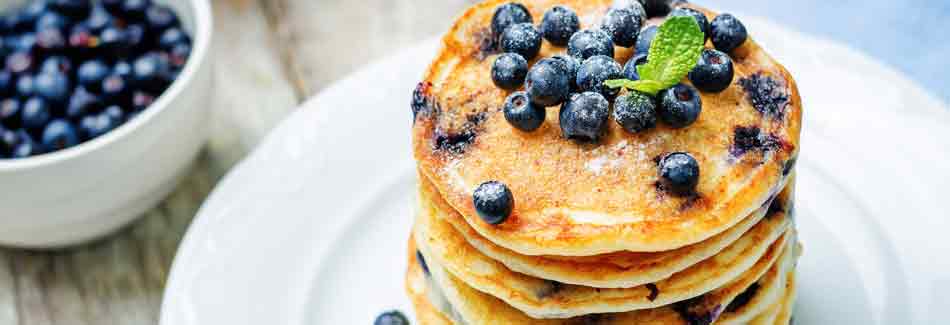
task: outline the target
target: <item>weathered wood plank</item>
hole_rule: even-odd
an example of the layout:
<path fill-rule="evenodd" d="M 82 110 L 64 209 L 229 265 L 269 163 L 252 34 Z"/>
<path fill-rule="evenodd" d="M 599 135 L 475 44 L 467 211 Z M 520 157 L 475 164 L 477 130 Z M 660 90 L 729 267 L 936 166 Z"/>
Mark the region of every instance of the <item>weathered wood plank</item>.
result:
<path fill-rule="evenodd" d="M 355 1 L 339 0 L 323 1 L 301 0 L 261 0 L 265 5 L 269 19 L 275 24 L 285 59 L 297 75 L 293 78 L 306 95 L 311 95 L 336 80 L 372 61 L 423 39 L 441 34 L 464 8 L 477 1 L 469 0 L 418 1 L 414 0 L 377 0 Z"/>
<path fill-rule="evenodd" d="M 278 39 L 264 15 L 260 3 L 252 0 L 212 0 L 215 17 L 214 63 L 216 67 L 211 131 L 212 137 L 206 149 L 182 183 L 159 206 L 145 214 L 142 219 L 110 238 L 83 246 L 56 252 L 32 252 L 10 249 L 0 249 L 0 325 L 66 324 L 71 325 L 132 325 L 157 323 L 162 293 L 175 252 L 188 225 L 217 180 L 252 148 L 275 125 L 294 108 L 299 100 L 285 74 L 285 66 L 275 44 Z"/>

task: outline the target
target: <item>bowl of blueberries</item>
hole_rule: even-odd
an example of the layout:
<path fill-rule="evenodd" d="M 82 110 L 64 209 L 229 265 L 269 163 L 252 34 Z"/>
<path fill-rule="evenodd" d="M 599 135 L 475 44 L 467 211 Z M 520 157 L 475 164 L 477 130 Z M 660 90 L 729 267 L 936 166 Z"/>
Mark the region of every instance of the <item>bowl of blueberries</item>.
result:
<path fill-rule="evenodd" d="M 206 0 L 21 0 L 0 2 L 0 184 L 0 245 L 33 248 L 53 248 L 90 241 L 121 228 L 156 204 L 171 191 L 196 158 L 207 139 L 207 123 L 212 76 L 208 58 L 212 24 L 210 3 Z"/>

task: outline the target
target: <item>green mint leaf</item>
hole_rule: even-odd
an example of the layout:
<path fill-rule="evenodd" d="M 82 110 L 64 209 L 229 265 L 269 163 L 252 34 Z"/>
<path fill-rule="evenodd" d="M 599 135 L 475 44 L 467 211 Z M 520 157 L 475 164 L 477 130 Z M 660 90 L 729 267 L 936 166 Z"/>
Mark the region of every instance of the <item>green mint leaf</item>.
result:
<path fill-rule="evenodd" d="M 632 82 L 628 88 L 642 92 L 654 96 L 661 91 L 669 87 L 657 81 L 651 80 L 644 80 L 640 79 Z"/>
<path fill-rule="evenodd" d="M 605 80 L 604 85 L 610 88 L 614 89 L 623 87 L 627 88 L 630 83 L 632 83 L 632 81 L 627 79 L 615 79 L 611 80 Z"/>
<path fill-rule="evenodd" d="M 637 67 L 641 79 L 655 81 L 662 85 L 662 89 L 668 88 L 680 82 L 697 63 L 704 46 L 704 35 L 693 17 L 686 16 L 669 17 L 659 28 L 656 36 L 651 45 L 646 63 Z"/>

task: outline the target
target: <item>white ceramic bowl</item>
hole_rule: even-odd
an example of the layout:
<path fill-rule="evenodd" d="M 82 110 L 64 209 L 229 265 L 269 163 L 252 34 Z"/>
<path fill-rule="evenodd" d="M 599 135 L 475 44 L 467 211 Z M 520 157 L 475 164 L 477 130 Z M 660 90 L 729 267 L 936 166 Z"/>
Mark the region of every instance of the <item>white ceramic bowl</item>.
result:
<path fill-rule="evenodd" d="M 102 237 L 129 223 L 155 205 L 171 191 L 199 153 L 208 136 L 207 120 L 209 115 L 212 74 L 209 60 L 213 21 L 209 0 L 157 0 L 172 7 L 193 39 L 193 50 L 179 78 L 149 107 L 139 115 L 109 133 L 69 149 L 24 159 L 0 160 L 0 245 L 30 248 L 51 248 L 77 244 Z M 9 8 L 26 1 L 0 1 L 0 7 Z"/>

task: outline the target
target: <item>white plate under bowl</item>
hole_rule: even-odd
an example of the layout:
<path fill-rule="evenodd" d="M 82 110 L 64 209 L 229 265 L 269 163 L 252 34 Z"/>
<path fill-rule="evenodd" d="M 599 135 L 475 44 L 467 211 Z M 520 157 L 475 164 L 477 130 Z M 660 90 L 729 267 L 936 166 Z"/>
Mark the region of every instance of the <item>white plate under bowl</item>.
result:
<path fill-rule="evenodd" d="M 164 325 L 233 324 L 370 324 L 379 312 L 394 308 L 412 313 L 403 287 L 414 173 L 409 144 L 410 93 L 437 46 L 433 40 L 370 66 L 327 89 L 282 123 L 257 150 L 220 183 L 199 213 L 177 255 L 164 298 L 161 318 Z M 799 83 L 805 106 L 805 123 L 798 174 L 797 219 L 805 251 L 800 263 L 800 298 L 794 315 L 798 324 L 935 324 L 944 320 L 938 312 L 950 309 L 950 269 L 947 210 L 938 204 L 949 184 L 950 132 L 947 108 L 901 75 L 841 45 L 795 33 L 759 20 L 747 19 L 754 36 L 790 69 Z"/>

